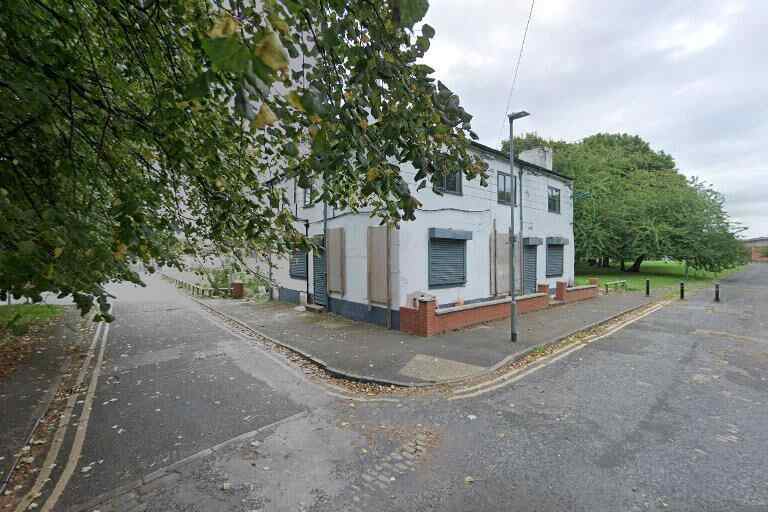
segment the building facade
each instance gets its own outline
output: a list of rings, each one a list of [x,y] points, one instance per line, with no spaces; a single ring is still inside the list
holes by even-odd
[[[759,237],[746,240],[743,241],[744,245],[749,252],[752,262],[768,262],[768,237]]]
[[[488,187],[459,174],[443,179],[438,192],[428,187],[418,192],[417,197],[422,204],[414,221],[402,222],[397,230],[383,226],[367,212],[339,212],[305,202],[305,190],[288,183],[288,197],[296,198],[294,208],[298,229],[318,238],[325,236],[325,251],[312,254],[297,253],[273,262],[272,278],[277,285],[276,298],[296,303],[306,300],[343,316],[399,329],[401,307],[412,307],[418,296],[431,296],[439,309],[468,304],[497,301],[509,294],[509,243],[510,209],[515,217],[516,294],[534,294],[546,283],[553,292],[557,282],[574,283],[574,261],[572,180],[552,171],[552,150],[540,148],[521,153],[511,174],[508,158],[502,152],[474,143],[473,150],[489,164]],[[415,168],[402,166],[402,175],[415,191]]]

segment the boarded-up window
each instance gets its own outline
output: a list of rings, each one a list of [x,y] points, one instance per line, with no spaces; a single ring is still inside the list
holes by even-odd
[[[491,293],[497,296],[504,296],[509,294],[509,254],[510,250],[509,241],[509,234],[506,232],[491,232],[491,261],[490,265],[491,277]],[[520,262],[521,264],[520,252],[521,246],[518,237],[515,237],[516,242],[515,249],[516,268],[515,277],[515,287],[519,294],[520,286]]]
[[[559,277],[563,275],[564,261],[564,246],[560,244],[547,244],[546,277]]]
[[[291,255],[289,263],[289,276],[296,279],[307,279],[307,253],[303,250],[296,250]]]
[[[386,226],[370,226],[368,229],[367,259],[368,269],[368,297],[370,302],[376,304],[389,305],[390,301],[390,291],[388,279],[388,259],[389,255],[388,246],[388,235]]]
[[[326,252],[328,275],[328,291],[344,294],[345,274],[344,262],[345,260],[345,241],[343,228],[327,229],[327,235]]]
[[[509,234],[498,231],[495,235],[495,250],[493,254],[496,260],[492,266],[495,272],[495,281],[496,287],[495,291],[497,295],[505,295],[509,293]]]

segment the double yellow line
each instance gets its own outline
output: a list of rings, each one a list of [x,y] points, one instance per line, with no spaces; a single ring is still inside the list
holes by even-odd
[[[530,365],[520,368],[516,368],[493,379],[476,384],[455,389],[453,393],[447,400],[457,400],[471,398],[497,390],[522,379],[529,375],[558,361],[580,350],[590,344],[613,334],[633,323],[638,321],[668,305],[672,301],[665,301],[649,307],[639,314],[609,328],[606,332],[589,337],[574,344],[568,344]]]

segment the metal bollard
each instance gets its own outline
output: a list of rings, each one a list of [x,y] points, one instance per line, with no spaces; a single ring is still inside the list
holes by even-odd
[[[680,300],[684,300],[685,298],[685,293],[684,282],[681,282],[680,285]]]
[[[715,286],[715,302],[720,302],[720,287],[719,283],[716,283]]]
[[[647,297],[650,296],[650,279],[646,279],[646,281],[645,286],[646,284],[645,290],[645,294]]]

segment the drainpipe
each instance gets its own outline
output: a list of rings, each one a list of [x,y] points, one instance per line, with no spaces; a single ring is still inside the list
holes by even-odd
[[[327,244],[327,233],[328,213],[328,209],[327,202],[324,201],[323,206],[323,236],[322,249],[324,269],[325,275],[325,287],[326,307],[329,312],[330,310],[330,301],[328,289],[328,255],[326,250]]]
[[[307,304],[309,304],[310,297],[309,272],[309,251],[305,251],[305,262],[306,284],[306,294]],[[305,237],[308,241],[309,237],[309,220],[306,218],[304,222],[305,226]]]
[[[518,183],[519,187],[519,198],[520,202],[519,207],[519,229],[520,249],[519,253],[520,285],[520,290],[521,294],[525,294],[524,283],[523,254],[524,250],[523,239],[523,178],[524,169],[521,165],[519,168],[519,179]]]
[[[387,298],[386,311],[386,327],[391,330],[392,326],[391,299],[391,287],[390,283],[391,279],[391,250],[390,246],[391,240],[391,229],[389,225],[387,225],[386,230],[386,294]]]

